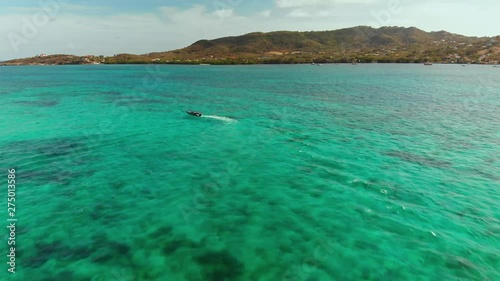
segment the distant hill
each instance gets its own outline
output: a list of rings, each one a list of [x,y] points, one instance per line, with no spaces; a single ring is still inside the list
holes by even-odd
[[[414,27],[407,28],[399,27],[382,27],[377,29],[366,26],[327,31],[301,32],[284,31],[265,33],[257,32],[239,36],[227,37],[211,40],[200,40],[185,48],[173,51],[152,53],[141,55],[122,54],[109,57],[85,57],[51,56],[14,60],[2,63],[6,65],[19,64],[74,64],[102,63],[113,64],[138,63],[199,64],[245,64],[268,63],[309,63],[350,62],[354,61],[369,63],[374,62],[419,63],[428,61],[446,63],[483,63],[495,64],[500,62],[500,36],[492,37],[468,37],[443,31],[435,32],[426,32]]]

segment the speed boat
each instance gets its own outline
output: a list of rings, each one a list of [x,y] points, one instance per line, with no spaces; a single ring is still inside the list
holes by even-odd
[[[193,111],[187,111],[185,112],[189,114],[197,117],[201,117],[203,115],[199,112]]]

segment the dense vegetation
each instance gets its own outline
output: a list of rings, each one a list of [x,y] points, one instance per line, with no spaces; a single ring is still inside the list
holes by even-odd
[[[443,31],[437,32],[426,32],[416,28],[384,27],[377,29],[365,26],[330,31],[310,32],[294,32],[286,31],[266,33],[252,33],[241,36],[220,38],[213,40],[201,40],[185,48],[173,51],[152,53],[141,55],[122,54],[109,57],[102,57],[93,56],[81,57],[61,55],[14,60],[2,63],[7,65],[18,64],[89,64],[93,63],[120,64],[149,64],[153,63],[170,64],[268,64],[322,63],[349,63],[354,61],[362,63],[419,63],[426,62],[449,63],[483,63],[496,64],[500,62],[500,36],[492,37],[468,37]]]

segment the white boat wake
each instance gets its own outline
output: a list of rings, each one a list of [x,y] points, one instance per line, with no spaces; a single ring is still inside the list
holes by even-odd
[[[204,115],[200,116],[203,118],[207,118],[214,119],[227,122],[237,122],[237,120],[229,117],[218,116],[214,115]]]

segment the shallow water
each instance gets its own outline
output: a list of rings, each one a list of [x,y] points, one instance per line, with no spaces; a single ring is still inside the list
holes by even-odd
[[[371,65],[275,66],[112,66],[0,67],[0,131],[0,168],[16,168],[17,184],[17,274],[0,274],[9,280],[38,281],[58,280],[95,281],[190,280],[280,280],[289,281],[358,280],[500,280],[500,160],[500,71],[484,66]],[[203,119],[185,114],[185,109],[204,112]]]

